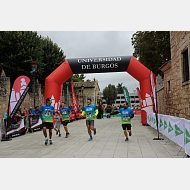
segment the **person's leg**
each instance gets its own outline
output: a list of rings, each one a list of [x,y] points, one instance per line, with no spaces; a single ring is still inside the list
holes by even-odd
[[[64,129],[67,135],[68,132],[68,130],[67,126],[64,126]]]
[[[49,138],[52,139],[52,129],[49,129]]]
[[[122,129],[123,127],[124,134],[126,138],[125,142],[126,141],[128,140],[128,135],[126,130],[127,126],[126,124],[122,124]]]
[[[87,125],[87,128],[89,136],[92,137],[90,126],[91,125]]]
[[[131,136],[132,135],[131,130],[131,124],[128,124],[127,127],[127,131],[129,132],[129,136]]]
[[[127,139],[128,137],[128,135],[126,130],[124,130],[124,134]]]
[[[47,137],[46,127],[43,127],[43,133],[45,137],[46,139]]]

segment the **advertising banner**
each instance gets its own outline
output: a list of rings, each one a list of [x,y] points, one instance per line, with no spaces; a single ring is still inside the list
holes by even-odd
[[[7,132],[6,134],[11,136],[12,137],[18,136],[22,134],[23,133],[24,135],[25,131],[24,120],[23,118],[19,119],[18,121],[14,121],[10,126],[8,126]]]
[[[40,129],[42,125],[42,121],[39,115],[34,115],[33,114],[32,119],[30,123],[31,130],[32,128],[34,131]]]
[[[184,120],[185,125],[184,123],[185,129],[185,151],[189,156],[190,154],[190,121],[185,119]]]
[[[71,82],[72,95],[73,109],[74,113],[78,113],[78,105],[77,100],[75,95],[73,81],[71,81]]]
[[[123,88],[124,98],[125,96],[125,101],[129,102],[128,103],[128,107],[131,108],[130,101],[129,93],[128,92],[127,88]]]

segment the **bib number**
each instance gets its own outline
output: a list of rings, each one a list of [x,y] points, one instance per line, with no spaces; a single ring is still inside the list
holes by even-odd
[[[127,116],[123,116],[123,120],[125,121],[129,121],[128,120]]]
[[[62,110],[62,115],[66,115],[67,113],[67,111],[66,110]]]
[[[45,116],[51,116],[51,111],[49,110],[45,110]]]
[[[91,118],[91,113],[87,113],[87,118]]]

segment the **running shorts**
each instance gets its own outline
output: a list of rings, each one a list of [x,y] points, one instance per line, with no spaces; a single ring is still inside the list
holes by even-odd
[[[89,125],[94,126],[94,120],[86,120],[86,125]]]
[[[69,120],[66,120],[61,122],[63,125],[63,126],[67,126],[67,125],[69,122]]]
[[[122,124],[123,131],[124,129],[125,131],[127,127],[127,130],[131,130],[131,124]]]
[[[46,127],[48,129],[53,129],[53,123],[46,122],[42,122],[42,127]]]
[[[59,130],[60,130],[60,126],[61,122],[55,122],[55,123],[54,127],[58,129]]]

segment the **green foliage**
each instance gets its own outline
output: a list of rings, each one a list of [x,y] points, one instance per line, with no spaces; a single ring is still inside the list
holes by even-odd
[[[116,86],[118,94],[123,94],[123,87],[126,87],[121,85],[124,83],[118,83],[117,88]]]
[[[0,70],[4,69],[6,76],[10,77],[11,83],[12,84],[17,77],[21,75],[25,75],[31,78],[31,73],[30,75],[31,67],[30,63],[34,60],[40,65],[42,64],[42,46],[41,39],[38,35],[37,37],[37,32],[21,31],[1,31],[0,34]]]
[[[133,48],[134,46],[134,51],[133,56],[137,58],[144,65],[155,73],[155,75],[159,74],[163,76],[163,74],[158,68],[166,62],[170,60],[171,59],[170,44],[170,35],[169,31],[137,31],[137,32],[133,34],[132,39],[131,37]]]
[[[23,75],[27,75],[32,81],[33,78],[30,72],[31,68],[30,62],[35,61],[38,63],[36,77],[38,79],[43,88],[44,84],[45,86],[45,81],[46,77],[50,74],[61,64],[65,61],[65,56],[63,51],[59,48],[57,44],[53,43],[50,38],[43,38],[37,35],[37,32],[27,31],[1,31],[0,34],[0,70],[4,69],[6,76],[10,77],[11,85],[12,85],[14,81],[18,76]]]
[[[117,87],[116,89],[115,85],[113,85],[109,84],[108,86],[104,88],[103,93],[104,98],[106,101],[106,103],[112,105],[112,102],[116,100],[117,98]]]

